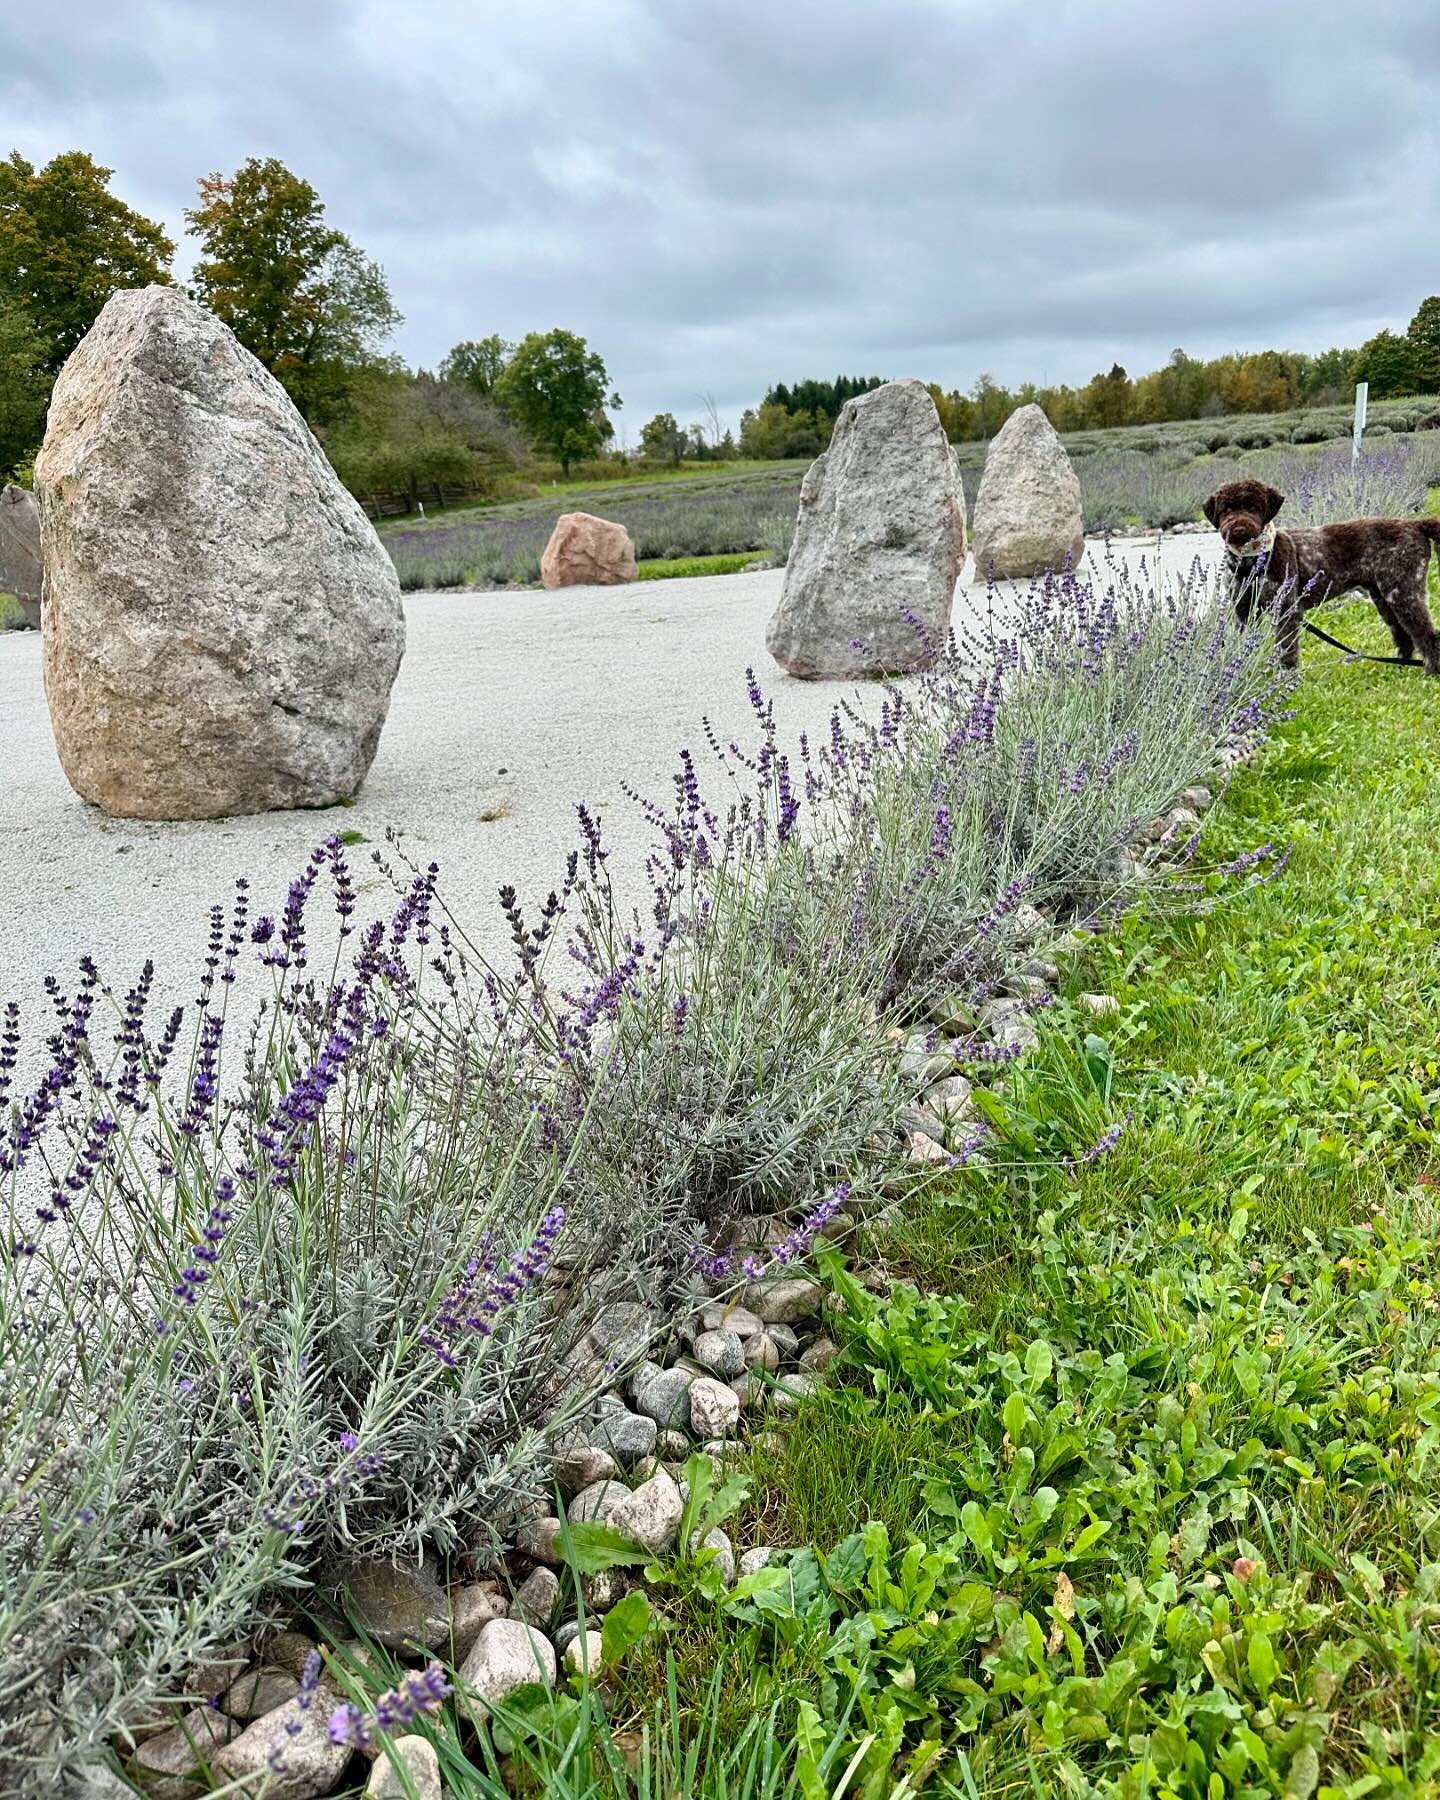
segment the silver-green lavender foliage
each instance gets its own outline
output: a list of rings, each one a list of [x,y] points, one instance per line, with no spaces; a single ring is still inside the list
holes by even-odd
[[[836,848],[849,859],[847,886],[864,900],[872,960],[889,960],[889,996],[986,998],[1014,958],[1015,918],[1022,904],[1060,922],[1088,920],[1129,893],[1133,865],[1125,850],[1143,824],[1174,807],[1184,789],[1224,753],[1258,743],[1289,691],[1266,632],[1239,632],[1219,591],[1198,572],[1161,587],[1113,562],[1100,580],[1050,576],[1004,607],[992,594],[979,624],[947,645],[917,684],[889,690],[878,724],[850,718],[821,750],[826,780],[847,783],[852,814],[867,793],[868,828]],[[1194,857],[1189,836],[1176,850]]]
[[[124,996],[111,993],[88,961],[73,992],[53,995],[60,1020],[44,1079],[7,1116],[0,1146],[9,1213],[0,1287],[0,1762],[9,1783],[92,1749],[214,1646],[253,1631],[334,1555],[452,1549],[467,1535],[485,1552],[542,1475],[542,1452],[599,1376],[583,1336],[597,1309],[647,1275],[659,1292],[676,1257],[638,1195],[621,1210],[575,1172],[571,1147],[546,1141],[502,1032],[476,1033],[465,968],[433,920],[433,874],[418,875],[390,920],[352,931],[353,892],[335,840],[314,855],[277,919],[250,920],[243,883],[230,918],[215,917],[190,1051],[177,1021],[151,1024],[148,973]],[[332,881],[343,935],[329,972],[313,979],[311,901],[322,881]],[[258,1016],[228,1004],[239,958],[265,957],[273,990]],[[7,1063],[15,1063],[16,1016],[5,1014]]]
[[[783,746],[757,678],[749,676],[756,740],[748,749],[707,739],[700,759],[683,752],[670,807],[646,807],[657,835],[646,918],[626,917],[611,890],[598,826],[582,811],[585,845],[562,900],[574,931],[570,958],[591,976],[584,1002],[571,1003],[538,952],[527,965],[528,1022],[557,1065],[556,1105],[588,1110],[585,1168],[618,1196],[642,1190],[684,1219],[715,1227],[735,1214],[812,1204],[835,1181],[876,1181],[890,1174],[904,1094],[888,1039],[894,1022],[946,996],[978,1008],[1015,966],[1020,906],[1043,906],[1053,920],[1088,919],[1129,892],[1134,868],[1123,846],[1225,750],[1257,743],[1288,689],[1263,633],[1239,633],[1217,593],[1197,577],[1160,592],[1117,566],[1101,586],[1066,578],[1037,583],[1012,611],[943,649],[924,678],[879,692],[879,707],[842,703],[826,742]]]

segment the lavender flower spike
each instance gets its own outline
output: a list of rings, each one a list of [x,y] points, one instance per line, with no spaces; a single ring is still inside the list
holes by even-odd
[[[216,1183],[215,1198],[201,1233],[202,1242],[193,1245],[190,1252],[193,1262],[183,1270],[179,1281],[173,1288],[174,1295],[185,1305],[193,1307],[219,1258],[220,1249],[233,1215],[231,1206],[235,1193],[235,1183],[229,1175],[222,1175]]]
[[[291,1716],[286,1717],[280,1730],[275,1733],[267,1757],[267,1766],[274,1776],[283,1777],[291,1773],[284,1759],[285,1738],[298,1736],[303,1728],[303,1721],[296,1715],[308,1712],[318,1689],[322,1668],[322,1658],[319,1649],[312,1649],[307,1657],[293,1704]]]
[[[516,1255],[502,1274],[491,1273],[479,1297],[472,1303],[472,1293],[478,1273],[478,1259],[471,1258],[460,1281],[442,1303],[432,1325],[424,1327],[419,1340],[448,1368],[459,1366],[451,1341],[461,1326],[485,1338],[493,1334],[498,1316],[545,1275],[554,1246],[565,1224],[565,1210],[556,1206],[545,1216],[528,1246]]]
[[[380,1748],[379,1734],[392,1734],[399,1728],[409,1725],[422,1713],[437,1710],[453,1690],[439,1661],[431,1661],[423,1671],[408,1674],[400,1685],[380,1695],[368,1717],[355,1703],[341,1704],[330,1713],[328,1728],[331,1742],[337,1745],[350,1745],[363,1751],[374,1752]]]

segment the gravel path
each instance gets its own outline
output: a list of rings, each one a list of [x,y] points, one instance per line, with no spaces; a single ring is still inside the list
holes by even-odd
[[[405,599],[410,637],[378,757],[357,803],[346,808],[195,823],[157,824],[109,819],[74,796],[55,757],[43,695],[38,634],[0,633],[0,1000],[19,999],[33,1024],[47,971],[67,978],[87,950],[123,992],[147,955],[156,961],[156,998],[173,1004],[193,992],[210,903],[227,898],[238,875],[249,877],[255,911],[279,911],[289,880],[325,833],[354,829],[381,846],[388,826],[400,830],[414,859],[441,864],[441,892],[477,943],[501,954],[507,935],[494,900],[502,881],[537,899],[557,883],[574,836],[573,803],[583,799],[602,814],[618,880],[631,883],[652,835],[620,792],[622,781],[668,805],[677,751],[688,745],[706,767],[699,719],[708,714],[722,740],[751,741],[743,670],[753,662],[786,736],[825,728],[841,687],[783,678],[764,652],[764,629],[783,580],[778,571],[543,594],[411,594]],[[1163,544],[1166,568],[1187,570],[1197,553],[1213,558],[1216,539],[1187,535]],[[353,851],[363,895],[384,887],[362,847]],[[1118,547],[1130,558],[1155,554],[1150,540]],[[971,589],[957,589],[957,618]]]

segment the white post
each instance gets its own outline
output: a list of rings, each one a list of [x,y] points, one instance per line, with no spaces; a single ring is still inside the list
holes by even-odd
[[[1368,382],[1361,382],[1356,385],[1353,433],[1352,440],[1352,464],[1358,457],[1366,421],[1368,398]]]

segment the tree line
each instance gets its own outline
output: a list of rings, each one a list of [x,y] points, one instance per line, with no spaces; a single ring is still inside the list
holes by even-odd
[[[381,267],[329,222],[316,189],[275,159],[250,159],[232,175],[206,174],[184,218],[199,250],[187,291],[221,318],[285,388],[354,492],[411,494],[446,484],[481,490],[534,455],[552,458],[563,467],[598,453],[615,434],[609,415],[620,405],[601,357],[578,335],[558,328],[508,343],[496,336],[456,345],[435,373],[410,370],[384,347],[402,321]],[[110,190],[113,172],[82,152],[60,154],[39,169],[17,152],[0,164],[0,478],[24,469],[38,448],[53,379],[113,293],[171,280],[176,245],[161,225],[139,214]]]
[[[1200,419],[1238,413],[1274,413],[1347,400],[1357,381],[1368,381],[1371,399],[1397,398],[1440,391],[1440,295],[1423,300],[1403,333],[1384,329],[1356,349],[1335,348],[1313,355],[1269,350],[1200,360],[1177,348],[1164,367],[1133,379],[1118,362],[1080,387],[1023,385],[1012,391],[982,373],[966,392],[929,384],[948,439],[955,442],[989,438],[1022,404],[1038,403],[1059,432]],[[741,457],[765,458],[814,456],[828,444],[834,421],[845,401],[880,384],[877,377],[838,377],[833,381],[808,381],[772,387],[758,406],[742,414],[738,451]]]
[[[492,492],[538,455],[569,470],[614,444],[613,414],[620,407],[602,357],[577,334],[558,328],[508,343],[497,334],[456,344],[433,372],[410,369],[385,347],[402,321],[382,268],[330,222],[315,188],[274,158],[250,159],[232,174],[203,175],[184,222],[198,252],[187,291],[219,316],[286,388],[353,492],[417,497],[438,487]],[[110,190],[113,172],[82,152],[60,154],[39,169],[16,152],[0,164],[0,479],[24,468],[38,447],[53,379],[114,291],[173,280],[174,241]],[[1359,347],[1306,355],[1271,350],[1199,360],[1177,348],[1164,367],[1133,379],[1118,362],[1079,388],[1025,384],[1012,391],[982,373],[966,392],[930,384],[945,431],[952,441],[989,438],[1020,405],[1038,402],[1060,432],[1282,410],[1341,401],[1363,379],[1376,399],[1440,391],[1440,295],[1425,299],[1403,332],[1384,330]],[[640,450],[648,461],[812,457],[825,447],[843,404],[881,384],[879,375],[775,384],[741,419],[738,439],[722,425],[714,398],[701,395],[702,422],[683,426],[667,411],[640,428]]]

